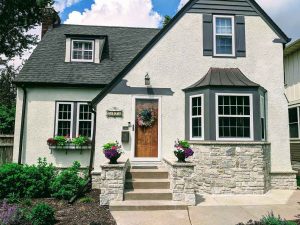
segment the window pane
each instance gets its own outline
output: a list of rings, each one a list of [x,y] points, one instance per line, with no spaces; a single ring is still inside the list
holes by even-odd
[[[93,43],[89,41],[73,41],[73,46],[72,59],[79,60],[92,60],[93,58]]]
[[[93,54],[93,52],[91,51],[85,51],[84,54],[84,59],[87,60],[92,60]]]
[[[216,38],[216,53],[219,54],[233,54],[232,45],[232,36],[223,36],[217,35]]]
[[[92,116],[91,108],[90,105],[85,105],[81,104],[80,106],[80,110],[79,119],[82,120],[91,120]]]
[[[201,118],[199,117],[197,118],[192,118],[192,137],[200,137],[202,136],[201,129]]]
[[[290,108],[289,111],[289,123],[297,123],[298,121],[298,115],[297,108]]]
[[[219,34],[232,34],[232,19],[230,18],[216,18],[216,33]]]
[[[58,126],[57,135],[60,136],[70,136],[68,137],[72,136],[70,134],[71,122],[69,121],[58,121]]]
[[[250,118],[248,117],[220,117],[219,120],[219,137],[224,138],[250,138]]]
[[[202,112],[201,111],[201,106],[202,102],[201,101],[201,97],[193,97],[192,100],[192,116],[201,116]]]
[[[82,136],[91,137],[91,123],[93,122],[89,121],[80,121],[79,124],[79,135]]]
[[[74,50],[73,53],[73,59],[82,59],[82,51],[78,51]]]
[[[71,104],[59,104],[59,112],[58,119],[71,119]]]
[[[298,131],[299,133],[298,128],[298,123],[294,123],[289,125],[290,129],[290,138],[298,138],[299,136]]]

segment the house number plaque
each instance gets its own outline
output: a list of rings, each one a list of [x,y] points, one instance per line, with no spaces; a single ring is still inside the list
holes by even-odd
[[[107,110],[107,117],[115,118],[119,118],[123,117],[123,111],[121,110]]]

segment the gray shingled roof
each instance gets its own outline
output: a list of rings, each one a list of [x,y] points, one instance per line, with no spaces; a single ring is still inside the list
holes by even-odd
[[[158,29],[140,28],[116,27],[92,26],[68,25],[61,25],[47,32],[43,39],[38,45],[29,59],[24,66],[15,82],[20,83],[60,84],[77,85],[83,84],[88,85],[105,85],[111,82],[122,70],[145,46],[159,31]],[[104,54],[108,56],[99,63],[101,64],[76,62],[65,62],[66,40],[66,34],[76,35],[107,36],[108,46],[106,46]]]
[[[257,87],[261,86],[257,84],[248,79],[238,68],[210,68],[208,72],[204,77],[194,84],[185,89],[186,90],[201,88],[209,86],[220,86],[225,87],[223,86],[238,87]]]

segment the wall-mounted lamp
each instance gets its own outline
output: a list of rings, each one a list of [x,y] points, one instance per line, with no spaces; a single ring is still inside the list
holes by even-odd
[[[150,85],[150,77],[148,73],[147,73],[145,77],[145,85],[148,86]]]

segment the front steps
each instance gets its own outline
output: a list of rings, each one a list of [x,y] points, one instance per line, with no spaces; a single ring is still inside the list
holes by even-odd
[[[124,193],[124,201],[114,201],[110,202],[110,211],[128,211],[151,210],[183,210],[187,209],[187,204],[179,201],[172,201],[172,193],[170,189],[170,182],[168,178],[168,171],[164,167],[160,166],[133,166],[126,174],[125,188]]]

